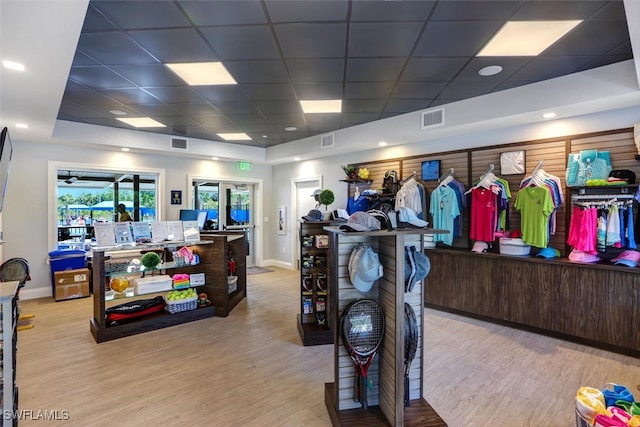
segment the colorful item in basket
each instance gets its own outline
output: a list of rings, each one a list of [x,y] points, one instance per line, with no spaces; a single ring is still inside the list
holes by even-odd
[[[606,406],[605,406],[603,393],[599,390],[591,387],[580,387],[576,395],[576,409],[580,415],[592,425],[597,414],[607,414]]]
[[[623,421],[606,414],[597,414],[594,420],[594,427],[628,427],[627,423]]]
[[[192,263],[194,259],[194,255],[192,251],[189,247],[185,246],[181,248],[177,251],[177,252],[180,257],[184,258],[187,263],[190,264]]]
[[[173,287],[174,289],[178,289],[189,288],[190,286],[190,278],[189,274],[177,273],[179,274],[174,274],[172,278],[173,282]]]
[[[620,406],[618,401],[627,402],[631,405],[635,400],[633,394],[624,386],[616,384],[607,384],[602,392],[605,400],[606,406]],[[608,387],[612,387],[612,390],[607,388]]]
[[[610,414],[611,414],[611,418],[624,422],[624,424],[626,427],[629,423],[632,417],[627,411],[623,409],[616,406],[611,406],[607,408]]]

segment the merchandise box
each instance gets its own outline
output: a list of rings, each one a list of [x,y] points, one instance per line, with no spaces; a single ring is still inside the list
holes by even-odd
[[[136,295],[140,295],[145,294],[159,292],[168,291],[173,289],[173,281],[171,277],[167,275],[159,275],[157,276],[151,276],[142,278],[138,278],[134,279],[134,287]]]
[[[90,274],[89,269],[85,268],[78,269],[59,271],[54,273],[54,297],[55,301],[59,301],[85,297],[90,296],[89,280]]]
[[[205,285],[205,274],[203,273],[191,273],[190,278],[191,286],[198,286]]]

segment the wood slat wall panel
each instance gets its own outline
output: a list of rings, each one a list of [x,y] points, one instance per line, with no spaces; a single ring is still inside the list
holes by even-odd
[[[610,135],[605,135],[587,138],[579,138],[571,140],[571,152],[576,153],[582,150],[593,149],[610,152],[611,160],[613,169],[628,169],[633,171],[640,178],[640,162],[636,161],[634,156],[638,153],[633,140],[633,134],[628,132]]]
[[[357,167],[362,168],[367,168],[369,172],[369,179],[373,181],[369,184],[362,182],[349,184],[349,189],[348,194],[350,198],[354,196],[356,188],[361,192],[366,189],[374,189],[380,191],[383,186],[383,179],[386,172],[390,170],[394,170],[400,173],[400,160],[396,160],[394,161],[360,163]]]

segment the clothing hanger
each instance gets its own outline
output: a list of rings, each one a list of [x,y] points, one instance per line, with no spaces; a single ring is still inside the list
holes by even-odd
[[[482,174],[478,182],[472,187],[464,193],[465,195],[469,193],[475,189],[482,187],[487,189],[491,189],[491,185],[497,181],[497,177],[491,172],[494,170],[494,164],[490,164],[486,171]]]

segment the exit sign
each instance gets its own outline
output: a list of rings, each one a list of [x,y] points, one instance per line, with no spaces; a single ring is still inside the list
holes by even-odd
[[[238,170],[247,171],[249,171],[251,168],[251,164],[250,162],[240,161],[238,163],[237,161],[237,166]]]

